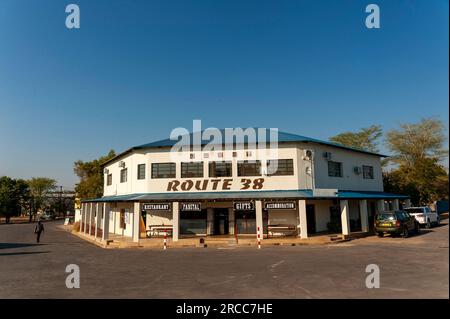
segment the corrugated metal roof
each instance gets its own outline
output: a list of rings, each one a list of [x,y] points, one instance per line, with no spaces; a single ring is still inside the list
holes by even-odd
[[[278,131],[278,143],[296,142],[315,143],[357,152],[382,157],[389,157],[385,155],[367,151],[360,149],[346,146],[328,141],[325,141],[305,136]],[[115,157],[102,164],[102,166],[116,160],[126,154],[136,150],[151,148],[172,147],[180,141],[183,140],[188,140],[185,134],[185,138],[177,140],[172,140],[169,138],[136,146],[133,147],[121,153]],[[260,135],[256,133],[256,143],[269,143],[271,129],[262,129],[265,130],[265,134]],[[196,143],[194,139],[194,133],[189,133],[189,143],[195,143],[194,145],[202,145],[211,144],[211,139],[207,140],[201,139],[200,143]],[[216,145],[225,144],[226,134],[226,129],[220,129],[221,140],[214,143]],[[244,136],[244,142],[248,142],[248,138]],[[236,139],[234,135],[233,139],[233,143],[236,143]],[[258,128],[254,128],[257,132]],[[201,132],[201,134],[206,131],[206,130]]]
[[[314,199],[405,199],[409,196],[383,192],[355,191],[338,191],[336,196],[314,196],[312,190],[284,190],[282,191],[241,191],[219,192],[190,192],[168,193],[139,193],[126,195],[112,196],[107,196],[100,198],[85,200],[81,202],[98,202],[143,201],[163,200],[166,201],[193,200],[217,200],[262,199],[276,198],[279,199],[297,198]]]

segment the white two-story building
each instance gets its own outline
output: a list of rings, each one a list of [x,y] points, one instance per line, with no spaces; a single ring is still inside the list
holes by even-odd
[[[202,139],[195,144],[193,133],[184,137],[194,146],[174,151],[174,146],[180,141],[167,139],[131,148],[103,164],[104,172],[104,197],[83,201],[80,218],[82,232],[107,240],[110,233],[132,238],[136,242],[147,236],[156,236],[167,230],[174,241],[184,237],[225,235],[234,236],[256,235],[259,231],[261,239],[277,236],[298,236],[305,239],[312,234],[326,232],[349,234],[354,231],[369,231],[375,211],[397,209],[402,205],[409,205],[407,196],[385,193],[383,187],[381,161],[382,155],[298,135],[278,132],[276,149],[262,151],[261,145],[268,146],[268,139],[259,137],[255,143],[228,141],[224,138],[212,148],[209,140]]]

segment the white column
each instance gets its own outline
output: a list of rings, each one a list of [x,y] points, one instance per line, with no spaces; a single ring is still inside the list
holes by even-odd
[[[392,199],[392,209],[395,210],[399,210],[399,201],[398,199],[394,199],[393,201]]]
[[[140,202],[136,202],[134,203],[133,216],[133,232],[132,230],[133,236],[133,242],[139,242],[140,234],[140,216],[141,212],[140,211],[140,206],[141,208]]]
[[[385,210],[385,203],[383,199],[379,200],[377,200],[377,213],[381,212]]]
[[[102,230],[102,239],[103,241],[107,241],[109,238],[109,218],[110,204],[105,202],[104,204],[103,202],[103,218],[102,223],[103,221]]]
[[[180,226],[179,219],[179,202],[173,202],[172,205],[173,222],[173,226],[172,235],[173,241],[178,241],[179,237],[179,230]]]
[[[207,211],[207,229],[206,231],[207,235],[212,235],[213,233],[213,226],[214,212],[213,208],[208,208]]]
[[[369,230],[368,212],[367,205],[367,200],[364,199],[359,201],[359,205],[361,224],[361,228],[363,232],[368,232]]]
[[[80,225],[80,233],[84,232],[83,227],[84,219],[85,207],[85,203],[81,203],[81,208]]]
[[[256,201],[255,202],[256,223],[256,232],[258,232],[258,226],[260,230],[260,239],[263,240],[263,232],[264,234],[263,227],[263,223],[262,206],[262,202],[261,200],[258,200]]]
[[[307,239],[308,237],[307,223],[306,204],[306,200],[299,200],[298,202],[299,222],[299,232],[298,236],[303,239]]]
[[[342,233],[344,236],[348,236],[350,233],[350,226],[349,211],[349,207],[348,200],[340,200],[341,216]]]
[[[87,232],[87,227],[88,211],[88,203],[85,203],[84,221],[84,226],[83,231],[85,235]]]
[[[405,199],[404,204],[404,208],[412,207],[411,206],[411,201],[408,197],[408,199]]]
[[[228,208],[228,212],[229,228],[229,233],[230,235],[234,235],[235,233],[235,218],[234,209],[232,208]]]
[[[99,203],[96,203],[95,212],[95,229],[94,233],[95,235],[95,239],[97,239],[99,223]]]
[[[91,201],[90,206],[89,221],[89,230],[88,234],[91,235],[92,223],[93,208],[93,204]]]

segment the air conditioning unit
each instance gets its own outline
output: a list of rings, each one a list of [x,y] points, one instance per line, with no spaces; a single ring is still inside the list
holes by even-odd
[[[303,159],[306,160],[312,160],[313,156],[313,151],[308,149],[306,150],[304,150],[304,154]]]
[[[119,167],[124,168],[125,168],[125,162],[124,161],[120,161],[119,163]]]
[[[104,170],[104,174],[107,174],[105,175],[109,174],[109,169],[105,168]]]
[[[332,153],[330,152],[324,152],[324,153],[323,155],[326,160],[330,161],[332,158]]]
[[[356,175],[360,175],[362,172],[362,168],[358,166],[355,166],[354,168],[354,172]]]

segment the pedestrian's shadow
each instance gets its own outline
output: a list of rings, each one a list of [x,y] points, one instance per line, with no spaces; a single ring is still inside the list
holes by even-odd
[[[28,247],[44,245],[46,244],[42,244],[24,243],[1,243],[0,241],[0,249],[8,249],[19,248]]]
[[[4,253],[0,253],[0,256],[8,256],[21,255],[25,255],[38,254],[49,253],[49,251],[38,251],[36,252],[16,252]]]

